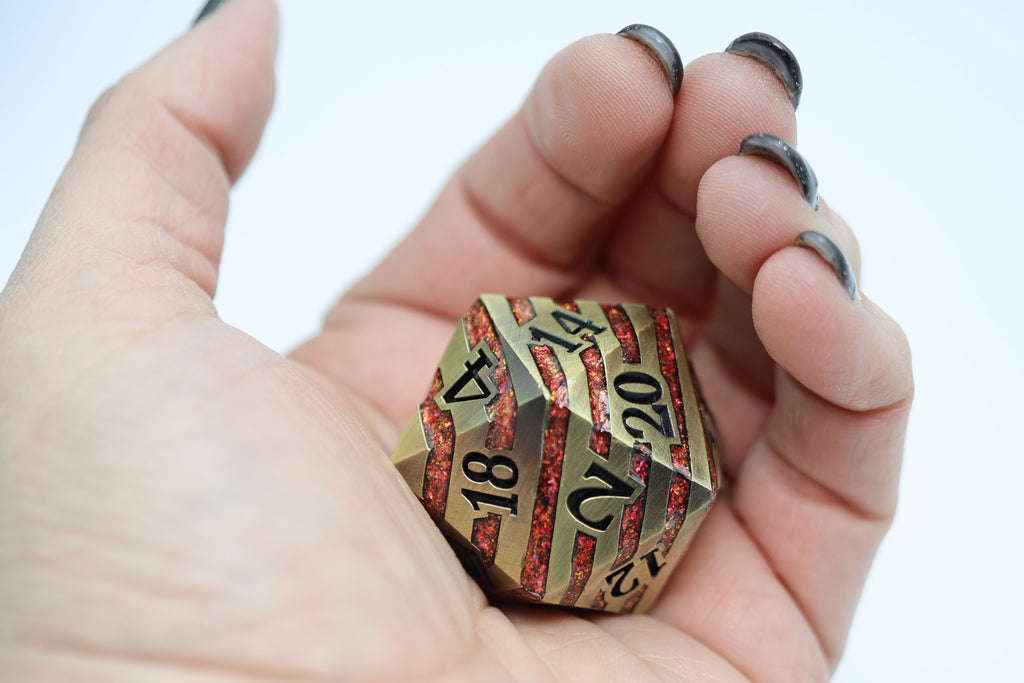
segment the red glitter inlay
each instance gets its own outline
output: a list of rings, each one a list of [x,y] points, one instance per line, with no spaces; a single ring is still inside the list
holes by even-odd
[[[586,370],[592,419],[592,429],[589,447],[596,454],[606,459],[609,453],[611,437],[610,430],[610,412],[608,395],[606,371],[601,353],[596,346],[592,346],[579,353]],[[589,336],[586,340],[594,342]]]
[[[502,593],[502,597],[508,600],[512,601],[528,603],[537,603],[541,602],[538,597],[521,588]]]
[[[644,594],[648,586],[645,584],[635,590],[635,591],[624,603],[620,613],[627,614],[631,613],[636,610],[637,605]]]
[[[679,434],[679,446],[678,453],[673,452],[673,463],[678,467],[681,463],[683,472],[689,477],[690,473],[689,451],[685,418],[685,413],[678,371],[677,358],[672,336],[670,322],[666,309],[649,308],[648,310],[654,322],[660,370],[668,385]],[[683,459],[677,463],[677,456]]]
[[[521,584],[524,590],[538,597],[544,597],[554,528],[554,519],[564,458],[569,416],[567,382],[562,368],[552,348],[544,345],[531,345],[530,350],[548,393],[548,411],[543,440],[543,449],[530,533],[521,575]]]
[[[678,456],[679,446],[670,446],[674,468],[678,471],[673,472],[670,483],[669,496],[666,512],[666,525],[661,540],[663,548],[663,555],[667,555],[685,519],[690,489],[690,479],[686,476],[679,473],[679,462],[682,458]]]
[[[555,300],[556,305],[560,306],[570,311],[574,312],[579,313],[580,311],[578,303],[572,300],[559,301]]]
[[[631,321],[621,305],[614,306],[602,305],[603,310],[616,337],[621,348],[623,362],[633,364],[639,363],[641,359],[639,345],[635,330]]]
[[[638,549],[640,533],[644,518],[648,476],[650,471],[652,447],[650,443],[634,442],[631,460],[631,477],[641,484],[641,491],[634,503],[624,508],[620,531],[617,555],[612,568],[618,568],[633,557]]]
[[[560,604],[571,606],[576,604],[591,576],[596,548],[596,538],[577,530],[572,559],[572,575],[568,589],[561,600]]]
[[[719,479],[714,454],[716,451],[715,439],[713,435],[709,435],[708,429],[705,425],[705,442],[708,455],[708,464],[712,491],[717,491],[719,486]]]
[[[486,517],[477,518],[473,520],[471,539],[472,544],[480,551],[482,561],[485,566],[490,566],[494,564],[498,543],[498,539],[501,522],[501,515],[496,513],[489,513]]]
[[[654,321],[660,370],[668,385],[681,443],[670,445],[670,453],[674,471],[670,483],[669,498],[666,513],[666,526],[662,536],[664,553],[667,554],[685,519],[690,487],[691,469],[690,457],[681,388],[678,373],[677,357],[673,342],[670,322],[666,308],[648,308],[648,312]]]
[[[605,596],[604,590],[599,590],[599,591],[591,605],[591,609],[602,610],[607,607],[607,602]]]
[[[520,326],[532,320],[536,317],[536,312],[532,303],[528,298],[523,297],[509,298],[510,306],[517,322]]]
[[[489,424],[486,442],[487,449],[511,450],[513,446],[517,411],[517,405],[513,386],[501,346],[490,316],[482,301],[478,300],[465,317],[471,348],[482,341],[486,342],[497,362],[490,372],[490,377],[496,389],[496,395],[485,407]]]
[[[434,401],[442,387],[443,382],[440,369],[438,369],[427,397],[419,407],[420,418],[428,450],[424,473],[422,503],[429,513],[436,521],[444,518],[453,458],[455,439],[454,422],[450,411],[441,410]]]

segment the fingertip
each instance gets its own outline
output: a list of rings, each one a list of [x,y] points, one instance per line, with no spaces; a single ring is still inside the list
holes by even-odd
[[[681,86],[683,74],[683,65],[677,49],[670,39],[662,32],[650,26],[641,24],[630,24],[616,34],[638,42],[646,48],[651,55],[662,67],[668,80],[673,99],[677,94]]]
[[[736,285],[749,294],[761,265],[774,253],[791,244],[799,233],[819,227],[821,222],[807,203],[793,187],[786,171],[769,161],[753,157],[729,156],[714,164],[702,177],[698,190],[695,225],[697,233],[711,261]]]
[[[895,405],[908,400],[914,394],[909,345],[900,326],[865,296],[851,300],[832,267],[812,251],[794,246],[777,251],[763,264],[754,282],[752,310],[755,328],[768,353],[790,375],[809,390],[837,406],[854,411],[871,411]]]
[[[172,273],[175,282],[188,283],[181,291],[212,297],[216,287],[230,184],[240,176],[256,151],[273,102],[278,13],[274,0],[235,0],[225,4],[102,94],[92,107],[83,126],[78,145],[44,211],[35,239],[46,244],[39,262],[72,263],[82,268],[94,267],[96,256],[87,257],[86,244],[111,257],[113,263],[131,266],[113,270],[132,289],[161,287],[163,274]],[[56,242],[48,238],[55,233],[74,236],[73,240]],[[75,272],[64,266],[62,273]]]
[[[859,277],[860,252],[855,235],[841,218],[823,200],[817,212],[812,208],[794,182],[789,171],[773,161],[749,155],[727,157],[714,164],[703,176],[698,189],[696,231],[710,259],[727,277],[748,293],[761,266],[771,255],[795,243],[799,235],[808,232],[818,232],[834,242],[847,258],[852,279]]]
[[[816,230],[810,230],[799,233],[794,245],[807,248],[815,252],[832,267],[844,289],[852,301],[856,301],[859,297],[859,291],[857,281],[849,261],[842,249],[828,236]]]
[[[752,134],[766,133],[795,143],[797,135],[795,114],[790,100],[770,75],[766,78],[761,64],[731,54],[714,53],[700,57],[686,65],[682,87],[677,98],[667,156],[659,169],[661,187],[668,195],[676,197],[681,207],[691,211],[695,210],[697,188],[704,173],[719,160],[736,155],[743,140]]]
[[[241,175],[254,154],[273,105],[275,94],[275,68],[279,37],[279,13],[276,0],[213,0],[204,6],[191,29],[180,40],[201,43],[188,50],[172,45],[139,70],[155,91],[173,105],[180,105],[181,116],[186,123],[195,122],[194,131],[216,148],[232,181]],[[191,52],[191,59],[184,56],[185,52]],[[173,91],[166,86],[178,85]]]
[[[635,41],[611,34],[599,34],[579,40],[558,54],[546,65],[523,107],[527,128],[541,156],[565,179],[601,201],[614,202],[633,187],[636,173],[651,164],[671,125],[673,106],[672,94],[665,86],[665,76],[662,66],[649,56],[647,49]]]

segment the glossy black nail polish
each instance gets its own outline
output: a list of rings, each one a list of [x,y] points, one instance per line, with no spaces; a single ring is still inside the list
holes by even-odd
[[[736,39],[726,48],[725,52],[752,58],[769,67],[781,81],[791,99],[794,109],[798,106],[802,91],[802,73],[798,62],[791,50],[775,37],[764,33],[755,32],[745,34]]]
[[[856,300],[858,296],[858,286],[850,264],[844,252],[832,239],[822,233],[815,231],[806,231],[797,236],[794,245],[811,249],[832,266],[836,274],[851,300]]]
[[[681,85],[683,74],[683,65],[678,52],[671,40],[661,32],[649,26],[641,24],[632,24],[620,30],[618,34],[636,41],[645,47],[661,64],[669,81],[673,97],[677,95]]]
[[[193,26],[211,14],[221,6],[227,0],[209,0],[203,7],[194,21]]]
[[[739,151],[739,155],[754,155],[771,159],[788,170],[797,182],[807,202],[813,209],[817,210],[819,206],[818,191],[818,183],[815,173],[801,154],[793,147],[778,137],[766,134],[754,134],[743,140]]]

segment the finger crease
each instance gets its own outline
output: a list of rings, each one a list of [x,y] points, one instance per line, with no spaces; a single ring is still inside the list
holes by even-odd
[[[586,272],[589,268],[580,266],[579,259],[571,259],[564,264],[552,257],[559,250],[543,249],[523,237],[523,233],[511,224],[502,220],[482,202],[465,178],[464,174],[460,172],[454,180],[458,191],[463,197],[466,204],[477,221],[490,236],[512,252],[533,265],[562,274],[568,269],[576,270],[573,280],[578,282],[581,273]],[[579,254],[569,254],[574,257]]]
[[[872,524],[891,524],[892,513],[888,511],[880,512],[871,509],[854,498],[843,493],[805,471],[785,455],[786,449],[776,442],[778,437],[774,435],[774,431],[769,429],[765,436],[765,442],[772,455],[785,466],[787,470],[816,493],[814,499],[838,507],[860,521]]]
[[[826,640],[818,625],[808,609],[789,582],[777,568],[773,556],[761,542],[738,507],[734,506],[733,511],[736,521],[765,562],[768,568],[788,597],[806,622],[815,641],[826,662],[834,661],[834,654],[832,649],[827,647]]]

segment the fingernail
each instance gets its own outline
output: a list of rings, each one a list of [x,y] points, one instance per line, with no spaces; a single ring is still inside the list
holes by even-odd
[[[797,236],[794,245],[811,249],[832,266],[841,283],[851,300],[856,300],[858,296],[858,286],[850,264],[844,252],[832,239],[822,233],[815,231],[805,231]]]
[[[793,147],[778,137],[766,134],[755,134],[744,139],[740,147],[740,155],[752,155],[764,157],[772,160],[789,170],[792,175],[797,182],[808,204],[815,210],[819,208],[818,189],[818,182],[815,174],[803,156]]]
[[[225,0],[209,0],[203,7],[193,23],[194,26],[211,14],[227,1]]]
[[[794,109],[798,106],[802,91],[802,74],[798,61],[790,49],[775,37],[764,33],[754,32],[745,34],[736,39],[726,48],[725,52],[752,58],[762,63],[774,72],[785,88],[792,102]]]
[[[641,24],[632,24],[620,30],[617,34],[631,39],[643,45],[660,63],[669,81],[673,97],[677,95],[680,88],[683,75],[683,66],[678,52],[674,45],[668,37],[653,27]]]

